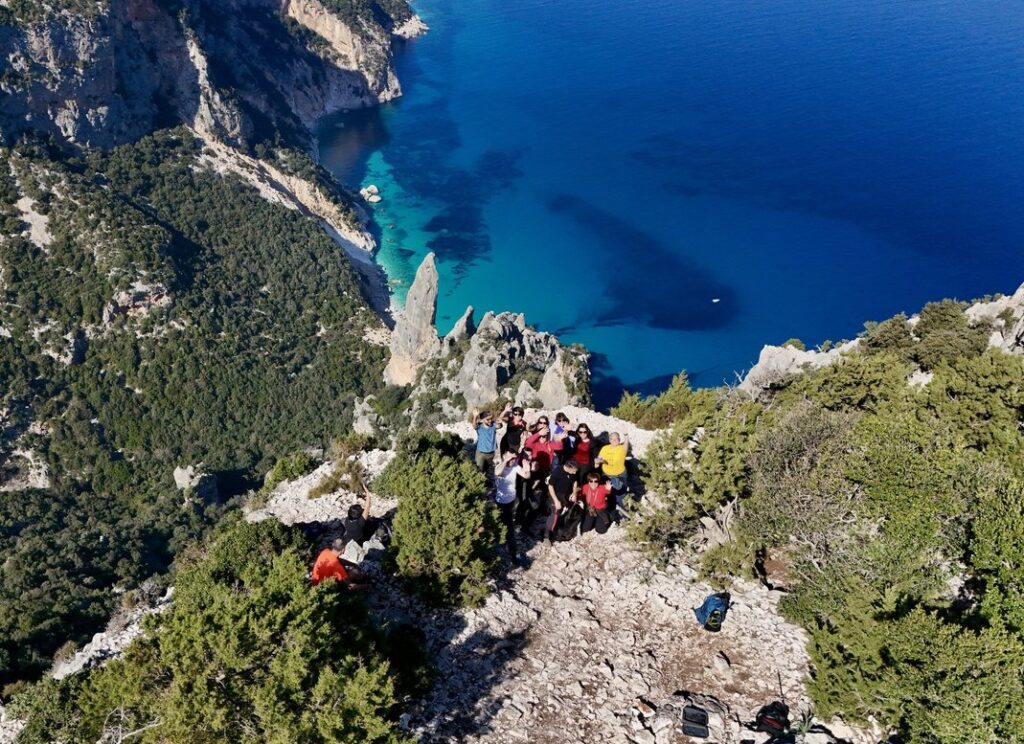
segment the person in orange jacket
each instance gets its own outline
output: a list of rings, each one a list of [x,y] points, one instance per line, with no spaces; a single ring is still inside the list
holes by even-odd
[[[311,580],[314,586],[328,579],[333,579],[349,589],[358,589],[363,587],[358,582],[361,577],[361,573],[356,565],[342,559],[341,555],[345,547],[345,541],[339,538],[334,540],[330,547],[325,547],[318,555],[313,566]]]

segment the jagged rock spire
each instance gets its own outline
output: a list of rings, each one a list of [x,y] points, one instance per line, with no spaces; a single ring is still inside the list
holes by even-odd
[[[415,382],[416,375],[422,364],[440,352],[440,343],[435,326],[438,291],[438,275],[434,254],[429,252],[416,272],[414,281],[408,293],[404,310],[399,315],[392,335],[391,346],[391,358],[384,372],[385,382],[392,385],[407,385]]]

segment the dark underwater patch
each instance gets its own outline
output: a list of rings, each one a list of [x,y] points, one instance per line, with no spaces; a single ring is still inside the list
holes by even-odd
[[[682,256],[654,237],[612,213],[569,194],[558,194],[547,201],[548,208],[571,219],[589,232],[607,270],[608,280],[604,288],[604,297],[596,316],[598,325],[616,325],[636,320],[652,327],[674,330],[704,330],[722,328],[730,323],[738,310],[735,291],[687,257]]]

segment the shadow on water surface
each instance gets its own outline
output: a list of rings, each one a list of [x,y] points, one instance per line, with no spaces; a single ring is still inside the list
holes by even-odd
[[[656,238],[611,212],[564,192],[549,199],[547,205],[550,210],[574,221],[591,234],[602,261],[608,268],[608,281],[595,316],[598,325],[616,325],[634,321],[655,328],[673,330],[704,330],[724,328],[734,319],[739,304],[733,290],[687,257],[679,255]]]

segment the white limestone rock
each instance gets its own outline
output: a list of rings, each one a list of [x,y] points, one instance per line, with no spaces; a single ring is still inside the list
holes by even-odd
[[[414,281],[408,293],[404,310],[399,315],[391,338],[391,357],[384,373],[384,380],[391,385],[408,385],[415,382],[417,373],[425,362],[438,355],[441,349],[435,326],[436,308],[438,289],[438,275],[434,253],[428,253],[418,269]]]
[[[845,354],[856,349],[859,345],[859,338],[835,346],[827,351],[815,351],[803,350],[790,346],[778,346],[766,345],[762,348],[758,361],[748,372],[738,387],[753,398],[758,399],[766,392],[777,386],[789,377],[809,369],[816,369],[836,363]]]

